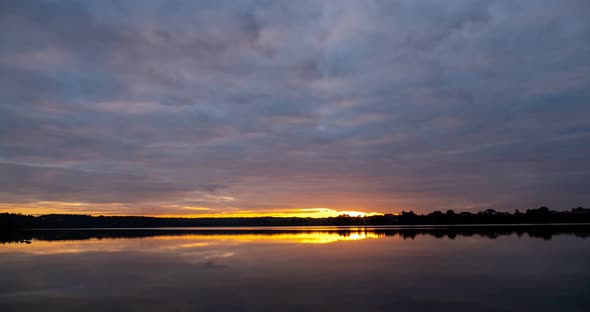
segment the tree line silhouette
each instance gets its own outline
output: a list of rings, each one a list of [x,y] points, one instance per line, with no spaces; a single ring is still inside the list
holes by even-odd
[[[388,214],[359,217],[354,217],[347,215],[341,215],[337,217],[317,218],[285,217],[216,218],[167,218],[136,216],[96,216],[69,214],[53,214],[36,216],[8,213],[0,213],[0,231],[12,231],[21,229],[44,228],[151,228],[174,227],[225,227],[248,226],[363,226],[386,225],[435,225],[496,224],[523,224],[562,223],[590,223],[590,209],[581,207],[575,208],[568,211],[553,211],[546,207],[541,207],[536,209],[528,209],[524,213],[517,210],[513,213],[497,211],[489,209],[475,213],[467,212],[456,213],[452,209],[445,212],[435,211],[429,214],[417,214],[412,211],[395,214]]]
[[[420,236],[432,236],[436,238],[443,238],[454,239],[458,237],[469,237],[476,236],[489,239],[495,239],[499,237],[513,235],[521,236],[526,235],[532,238],[538,238],[549,240],[558,235],[570,235],[580,238],[590,238],[590,227],[584,224],[570,224],[564,225],[552,224],[539,224],[534,226],[512,225],[470,226],[466,225],[440,226],[382,227],[352,228],[348,227],[342,228],[321,228],[317,229],[273,228],[196,229],[143,229],[139,228],[123,229],[46,229],[4,232],[0,232],[0,244],[13,243],[30,243],[34,240],[41,241],[64,241],[98,239],[114,239],[123,238],[127,239],[166,236],[186,236],[197,235],[205,237],[209,236],[242,235],[251,234],[263,236],[268,236],[290,234],[315,234],[320,233],[333,234],[345,237],[355,234],[366,235],[370,233],[378,237],[399,237],[403,239],[414,239]]]

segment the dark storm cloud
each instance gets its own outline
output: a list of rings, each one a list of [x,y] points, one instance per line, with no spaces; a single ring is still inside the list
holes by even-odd
[[[2,202],[60,201],[94,203],[120,203],[137,207],[162,207],[158,213],[183,213],[168,207],[203,206],[215,212],[297,207],[322,207],[382,211],[409,209],[492,207],[502,209],[527,208],[542,204],[566,208],[587,203],[590,153],[590,7],[586,1],[405,1],[184,1],[3,1],[0,5],[0,161]]]

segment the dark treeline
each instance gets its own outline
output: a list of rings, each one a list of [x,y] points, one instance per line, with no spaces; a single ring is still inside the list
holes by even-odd
[[[403,212],[399,215],[389,214],[361,217],[353,217],[346,215],[324,218],[272,217],[234,218],[166,218],[131,216],[98,216],[55,214],[36,216],[4,213],[0,213],[0,230],[5,231],[36,228],[147,228],[170,227],[194,227],[277,226],[362,226],[385,225],[450,225],[473,224],[515,224],[566,223],[590,223],[590,209],[580,207],[565,211],[553,211],[544,206],[537,209],[530,209],[523,213],[517,210],[513,213],[501,212],[490,209],[475,213],[466,212],[456,213],[452,210],[444,212],[436,211],[426,215],[415,214],[414,212]]]
[[[542,224],[540,225],[505,225],[471,226],[462,225],[452,226],[420,226],[385,228],[381,227],[355,228],[324,228],[299,230],[291,228],[281,228],[263,229],[259,228],[245,229],[136,229],[62,229],[27,230],[0,233],[0,244],[9,243],[29,243],[34,240],[41,241],[63,241],[97,239],[140,238],[163,236],[183,236],[194,235],[205,236],[253,234],[263,236],[268,236],[288,234],[314,234],[319,233],[334,234],[345,237],[355,234],[374,234],[379,237],[397,236],[406,239],[413,239],[419,236],[433,236],[437,238],[449,238],[478,236],[491,239],[495,239],[502,236],[514,235],[521,236],[526,235],[530,237],[549,240],[558,235],[571,235],[582,238],[590,238],[590,227],[584,224],[572,225],[554,225]]]

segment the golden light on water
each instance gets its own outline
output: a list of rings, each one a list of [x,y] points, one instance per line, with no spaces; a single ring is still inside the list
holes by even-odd
[[[95,238],[83,240],[46,241],[33,239],[30,244],[18,243],[10,243],[1,245],[0,252],[18,252],[41,255],[46,254],[80,253],[87,252],[118,252],[140,248],[148,252],[154,252],[170,250],[192,250],[206,248],[214,246],[230,246],[239,244],[323,244],[378,238],[382,236],[376,233],[358,230],[360,231],[343,231],[339,232],[327,231],[308,232],[296,231],[289,233],[257,234],[246,233],[226,234],[207,234],[171,235],[148,237],[138,239],[122,238]]]
[[[205,241],[209,243],[222,242],[257,243],[293,243],[316,244],[332,243],[342,241],[351,241],[375,238],[381,237],[377,233],[364,231],[335,233],[333,232],[295,232],[291,233],[269,234],[234,234],[212,235],[189,235],[180,237],[176,236],[168,236],[154,237],[153,240],[178,240]]]

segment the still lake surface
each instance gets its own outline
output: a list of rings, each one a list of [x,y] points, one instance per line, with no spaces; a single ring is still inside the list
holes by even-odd
[[[42,230],[4,236],[0,240],[0,311],[322,311],[590,311],[590,229],[586,226],[541,227],[537,226],[501,227],[317,228],[258,228],[86,230]]]

